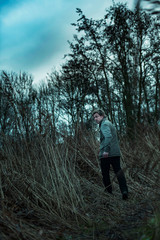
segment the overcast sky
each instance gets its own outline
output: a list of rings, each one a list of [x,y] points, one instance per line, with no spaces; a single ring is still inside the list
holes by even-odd
[[[76,8],[80,8],[88,18],[99,19],[103,18],[106,9],[113,5],[112,0],[0,0],[0,70],[14,71],[18,73],[24,71],[33,75],[35,82],[39,82],[40,80],[45,79],[46,74],[55,69],[59,69],[64,60],[63,61],[64,54],[69,53],[69,49],[68,40],[73,41],[73,34],[76,34],[75,28],[70,24],[76,22],[78,18],[78,14],[76,12]],[[129,8],[133,9],[134,0],[114,0],[115,3],[119,2],[128,3]]]

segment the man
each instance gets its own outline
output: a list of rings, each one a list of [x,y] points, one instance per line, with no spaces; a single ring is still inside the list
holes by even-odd
[[[128,190],[125,177],[123,172],[120,166],[120,150],[117,135],[115,128],[110,121],[107,120],[105,114],[101,109],[98,109],[93,111],[93,117],[97,124],[99,124],[100,130],[100,147],[99,156],[101,169],[103,178],[103,182],[105,187],[105,190],[109,192],[110,193],[112,193],[112,187],[110,179],[109,171],[110,169],[110,165],[112,165],[114,172],[115,173],[118,180],[119,185],[121,193],[122,193],[122,199],[126,200],[127,198],[128,200]]]

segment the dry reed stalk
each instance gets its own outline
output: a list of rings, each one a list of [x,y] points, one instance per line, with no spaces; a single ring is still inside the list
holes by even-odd
[[[75,231],[81,232],[81,229],[88,232],[87,234],[95,237],[96,232],[104,232],[108,229],[116,229],[115,226],[128,224],[129,219],[134,219],[129,223],[132,228],[137,224],[136,219],[143,219],[146,213],[144,209],[149,209],[149,215],[158,201],[159,180],[157,178],[157,170],[159,166],[159,152],[155,151],[154,157],[150,160],[150,155],[153,151],[153,146],[157,147],[152,139],[154,135],[151,131],[147,138],[141,136],[133,148],[127,141],[120,142],[123,156],[123,164],[129,187],[130,197],[128,202],[122,202],[117,182],[111,170],[112,184],[113,182],[114,195],[112,196],[103,192],[103,188],[101,175],[96,154],[95,146],[96,142],[91,138],[81,137],[81,141],[76,140],[64,141],[64,143],[56,145],[48,136],[38,139],[28,146],[24,144],[20,144],[21,148],[17,151],[14,145],[7,144],[3,150],[6,158],[1,163],[1,167],[2,190],[4,195],[4,199],[11,199],[11,205],[20,207],[23,202],[23,209],[30,209],[33,211],[32,218],[38,219],[38,224],[42,224],[50,232],[54,232],[56,228],[52,226],[52,222],[70,229],[75,233]],[[34,228],[32,237],[28,232],[21,216],[19,220],[24,224],[23,229],[24,239],[36,239],[36,226],[34,222],[28,229]],[[7,224],[11,224],[10,231],[16,231],[11,223]],[[3,217],[4,229],[7,223],[4,217]],[[39,239],[43,239],[44,234],[38,235]],[[123,227],[119,231],[122,237],[123,233]],[[10,217],[8,221],[12,221]],[[132,215],[129,218],[128,214]]]

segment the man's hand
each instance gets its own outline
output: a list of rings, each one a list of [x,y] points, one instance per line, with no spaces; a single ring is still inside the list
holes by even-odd
[[[108,152],[103,152],[103,158],[108,158]]]

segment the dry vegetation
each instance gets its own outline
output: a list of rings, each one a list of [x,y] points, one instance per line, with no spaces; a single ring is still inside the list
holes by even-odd
[[[159,212],[158,205],[160,201],[160,194],[159,190],[160,182],[159,174],[160,164],[160,137],[158,129],[149,127],[138,128],[135,139],[132,142],[125,138],[121,138],[122,161],[122,165],[125,172],[129,188],[129,198],[126,202],[122,200],[118,185],[113,173],[111,172],[113,182],[114,192],[113,197],[104,192],[97,156],[97,144],[95,140],[92,136],[81,132],[73,139],[70,137],[64,139],[64,143],[59,144],[55,144],[50,137],[43,137],[39,136],[33,141],[29,143],[24,140],[14,143],[5,138],[5,145],[1,148],[0,189],[1,204],[0,207],[0,239],[5,240],[15,239],[28,240],[84,240],[99,240],[97,239],[110,240],[151,239],[158,240],[158,225],[160,222],[157,217]],[[150,235],[153,238],[146,238]]]

